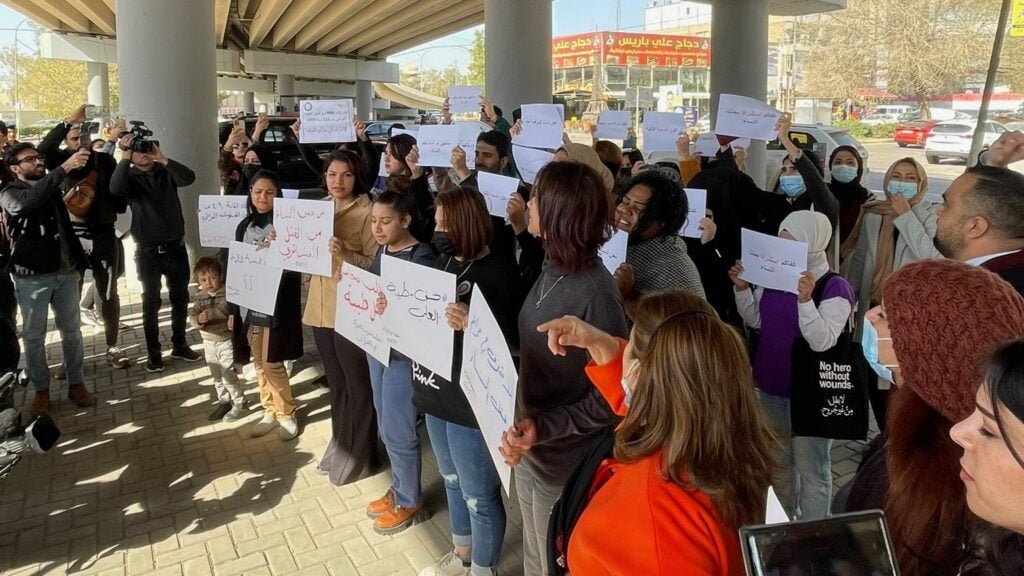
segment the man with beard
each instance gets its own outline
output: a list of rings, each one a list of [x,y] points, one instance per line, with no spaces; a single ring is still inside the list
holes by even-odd
[[[127,204],[123,198],[113,196],[110,192],[109,183],[117,163],[108,153],[96,152],[90,156],[86,165],[69,173],[62,184],[65,194],[78,195],[79,203],[72,199],[68,205],[72,226],[85,251],[94,283],[85,299],[99,309],[82,305],[81,316],[84,323],[104,327],[107,348],[106,360],[112,367],[125,369],[130,363],[128,358],[117,345],[120,325],[120,302],[118,293],[117,280],[123,272],[123,246],[117,236],[114,225],[118,214],[125,212]],[[44,158],[47,169],[54,170],[76,152],[87,147],[82,141],[88,136],[80,129],[86,118],[86,105],[82,105],[70,116],[51,130],[39,145],[38,151]],[[79,284],[81,290],[84,274]],[[88,197],[92,200],[81,200]]]
[[[84,384],[83,362],[84,358],[78,303],[79,270],[84,269],[87,261],[79,241],[74,234],[61,189],[61,183],[69,173],[86,166],[91,152],[86,149],[75,153],[60,166],[48,174],[43,164],[43,159],[32,144],[23,143],[12,146],[4,156],[4,161],[13,179],[0,193],[0,206],[6,213],[12,244],[9,268],[14,277],[18,302],[21,308],[28,375],[36,392],[32,407],[33,414],[49,410],[49,377],[45,347],[46,330],[50,305],[54,308],[56,325],[61,334],[61,342],[69,383],[68,396],[77,406],[86,407],[94,403]]]

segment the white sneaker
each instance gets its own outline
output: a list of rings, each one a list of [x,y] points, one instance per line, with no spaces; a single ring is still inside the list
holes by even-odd
[[[258,422],[252,425],[250,429],[250,438],[257,438],[265,435],[274,429],[278,425],[278,421],[272,416],[268,415],[264,415],[264,417]]]
[[[433,565],[426,568],[420,571],[419,576],[469,576],[471,571],[470,565],[466,563],[452,550],[440,559]]]
[[[293,417],[285,420],[280,420],[278,423],[280,427],[278,434],[281,439],[286,441],[291,440],[297,437],[299,431],[298,427],[297,418]]]
[[[236,404],[222,417],[222,421],[227,422],[232,422],[244,417],[247,413],[247,411],[241,404]]]

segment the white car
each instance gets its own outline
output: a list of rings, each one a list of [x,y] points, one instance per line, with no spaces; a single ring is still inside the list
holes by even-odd
[[[862,119],[860,123],[870,126],[874,126],[886,124],[896,124],[900,122],[899,118],[899,114],[893,113],[886,113],[884,114],[875,114],[869,115]]]
[[[924,149],[927,162],[931,164],[936,164],[943,158],[953,158],[967,160],[970,151],[977,120],[968,119],[941,122],[933,127],[925,143]],[[983,137],[983,146],[991,145],[1001,134],[1007,132],[1007,128],[995,121],[985,121],[985,131]]]

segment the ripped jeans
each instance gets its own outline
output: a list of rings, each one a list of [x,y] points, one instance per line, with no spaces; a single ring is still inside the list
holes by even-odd
[[[427,430],[446,489],[453,543],[457,547],[472,546],[472,565],[482,567],[493,567],[498,564],[506,526],[506,514],[501,495],[501,483],[480,430],[455,424],[429,415],[425,416]]]

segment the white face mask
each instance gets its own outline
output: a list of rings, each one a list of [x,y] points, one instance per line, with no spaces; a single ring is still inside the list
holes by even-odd
[[[624,392],[625,392],[625,398],[624,402],[627,408],[630,406],[631,402],[634,384],[631,381],[634,373],[638,365],[638,360],[632,359],[628,367],[624,372],[620,382]]]

